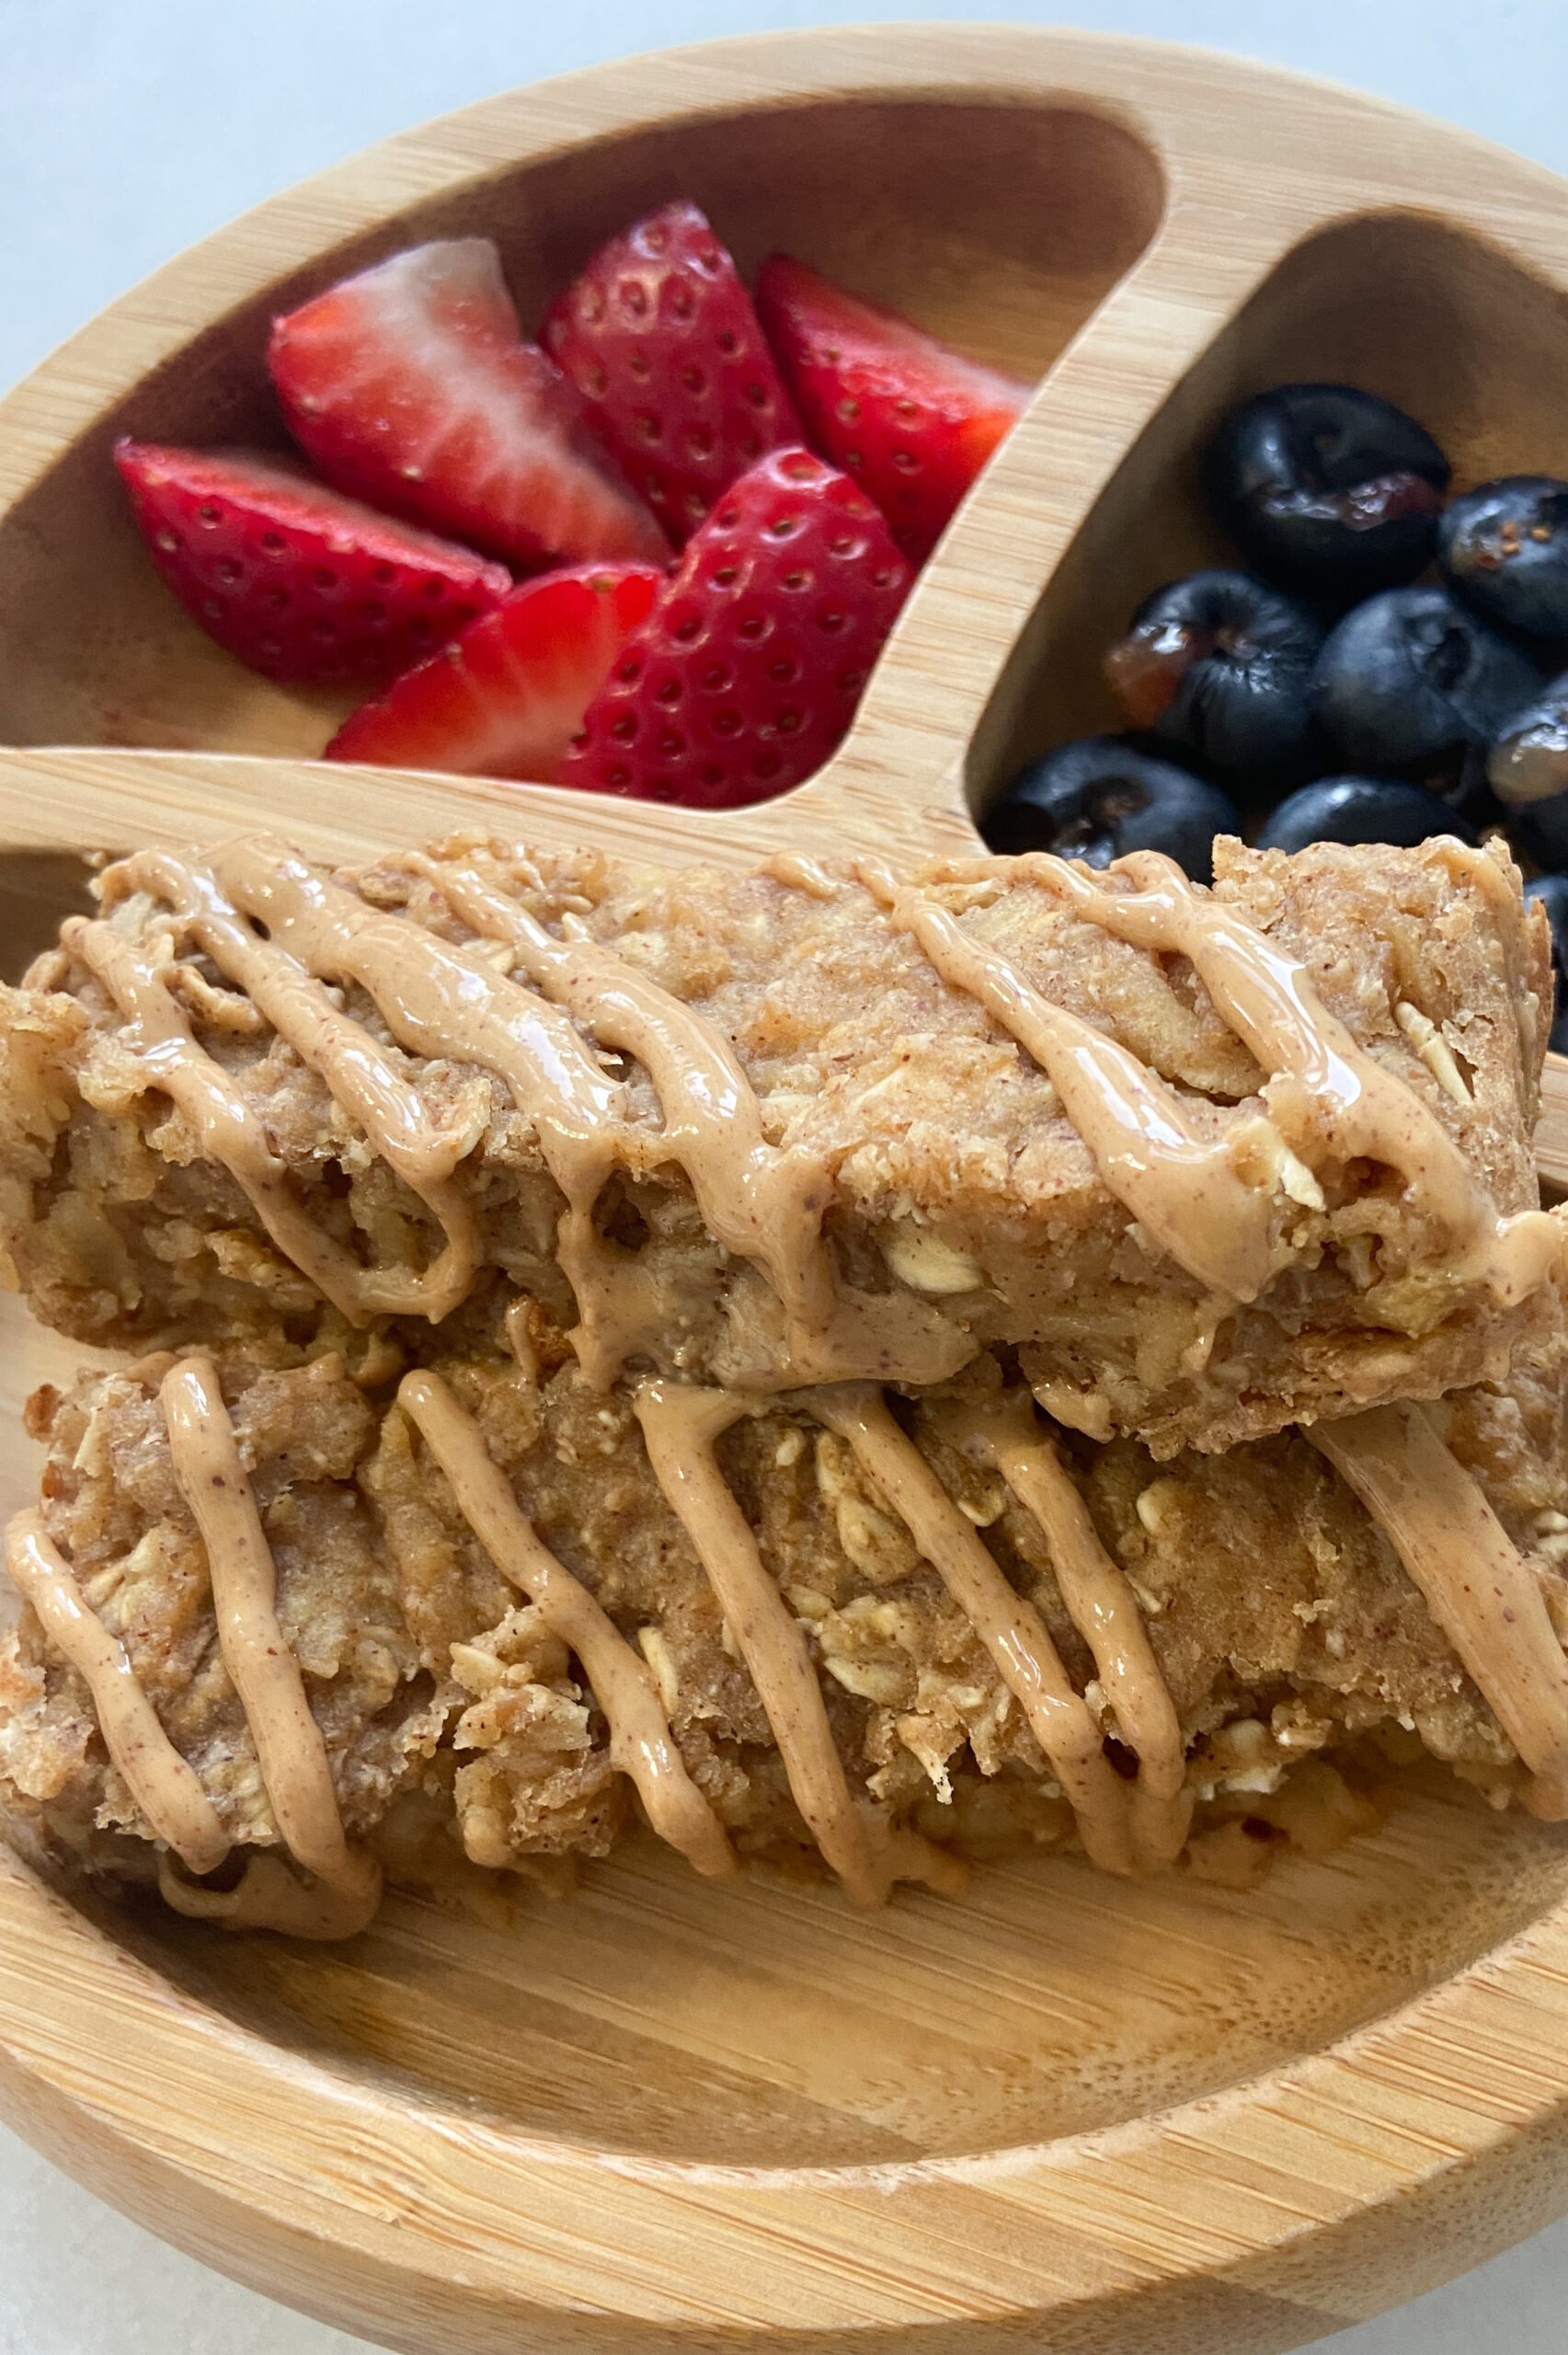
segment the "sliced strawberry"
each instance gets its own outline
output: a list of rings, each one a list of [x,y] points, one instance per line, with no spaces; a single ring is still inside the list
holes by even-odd
[[[813,443],[853,477],[882,509],[904,551],[917,564],[927,557],[978,474],[1015,421],[1033,388],[959,355],[895,311],[856,297],[786,255],[767,258],[757,281],[756,307]]]
[[[647,616],[664,576],[651,566],[618,566],[558,570],[523,583],[496,610],[472,625],[456,641],[396,681],[385,695],[353,713],[326,750],[326,759],[549,782],[631,632]]]
[[[715,809],[771,798],[816,772],[840,742],[912,577],[878,511],[846,477],[798,447],[773,453],[735,483],[692,539],[645,623],[631,638],[558,771],[559,783],[608,793]]]
[[[329,481],[386,508],[455,533],[521,567],[550,560],[665,559],[669,551],[652,517],[596,447],[574,393],[542,350],[523,340],[493,242],[478,238],[424,244],[343,282],[274,324],[267,359],[292,431]]]
[[[513,584],[504,569],[429,533],[394,522],[313,480],[295,462],[247,450],[198,452],[121,440],[114,456],[155,563],[167,585],[211,637],[258,672],[286,684],[371,685],[386,681],[452,638],[506,595]]]
[[[678,201],[602,247],[545,320],[542,339],[583,396],[601,436],[677,546],[682,545],[728,485],[772,448],[799,442],[801,428],[732,258],[695,204]]]

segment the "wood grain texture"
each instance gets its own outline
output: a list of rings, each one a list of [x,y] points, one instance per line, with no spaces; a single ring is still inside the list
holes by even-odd
[[[1461,481],[1508,465],[1568,465],[1568,207],[1559,182],[1477,142],[1337,90],[1150,44],[995,28],[892,28],[747,40],[575,76],[415,132],[254,213],[114,306],[0,408],[0,943],[10,971],[81,890],[80,853],[270,825],[328,859],[474,823],[658,859],[744,862],[774,846],[919,851],[973,842],[971,816],[1019,757],[1101,719],[1096,656],[1136,595],[1209,549],[1188,480],[1193,442],[1230,399],[1286,373],[1347,373],[1416,404],[1453,450]],[[1412,1789],[1381,1833],[1319,1864],[1290,1860],[1253,1899],[1177,1878],[1127,1887],[1060,1861],[984,1870],[964,1908],[911,1894],[868,1920],[830,1890],[759,1877],[715,1889],[650,1845],[635,1845],[557,1906],[525,1896],[485,1920],[396,1900],[367,1936],[331,1953],[94,1905],[0,1856],[0,2108],[62,2165],[154,2228],[271,2294],[401,2349],[551,2355],[828,2355],[852,2335],[881,2355],[1238,2355],[1294,2346],[1446,2278],[1568,2205],[1568,1844],[1437,1785]],[[333,711],[251,679],[212,649],[159,589],[122,514],[106,460],[113,433],[273,438],[258,358],[272,307],[415,235],[482,230],[500,237],[525,315],[631,212],[679,188],[709,204],[747,265],[778,243],[1042,383],[919,584],[839,758],[785,802],[718,819],[525,788],[312,766]],[[9,1307],[0,1321],[0,1505],[21,1501],[35,1474],[16,1419],[24,1391],[80,1358]],[[1568,1074],[1551,1074],[1542,1167],[1568,1183]]]

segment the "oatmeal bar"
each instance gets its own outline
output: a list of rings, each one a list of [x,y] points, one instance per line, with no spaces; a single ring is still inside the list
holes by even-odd
[[[1546,931],[1503,853],[1439,840],[1411,850],[1319,847],[1292,857],[1220,844],[1212,894],[1148,854],[1100,876],[1045,856],[937,865],[909,879],[781,857],[755,875],[632,871],[594,854],[551,857],[467,841],[326,881],[279,845],[248,840],[201,860],[145,852],[109,871],[101,920],[76,920],[0,1013],[0,1233],[13,1273],[43,1319],[87,1341],[148,1349],[205,1338],[256,1354],[428,1338],[498,1276],[544,1301],[596,1383],[646,1371],[766,1393],[826,1380],[946,1381],[989,1347],[1014,1350],[1042,1405],[1089,1437],[1211,1450],[1351,1407],[1496,1379],[1562,1237],[1539,1207],[1529,1147],[1551,991]]]
[[[1469,1637],[1420,1542],[1397,1548],[1320,1448],[1296,1433],[1159,1465],[1133,1442],[1095,1446],[1040,1415],[989,1356],[914,1404],[857,1385],[750,1404],[650,1378],[608,1396],[534,1304],[513,1304],[511,1347],[406,1373],[376,1411],[337,1357],[285,1371],[167,1357],[39,1397],[33,1418],[51,1441],[40,1513],[13,1525],[7,1556],[31,1603],[0,1655],[0,1798],[12,1821],[97,1869],[144,1878],[154,1867],[153,1834],[176,1846],[183,1821],[149,1780],[149,1755],[188,1769],[234,1853],[214,1878],[213,1857],[165,1854],[164,1889],[182,1910],[332,1935],[357,1926],[372,1908],[365,1843],[397,1878],[429,1878],[435,1848],[476,1866],[532,1873],[604,1853],[637,1805],[660,1835],[709,1874],[744,1859],[826,1860],[857,1897],[885,1896],[895,1878],[952,1886],[956,1857],[1081,1841],[1094,1861],[1119,1871],[1171,1864],[1245,1874],[1273,1835],[1310,1843],[1371,1820],[1346,1752],[1424,1749],[1502,1804],[1511,1795],[1561,1812],[1568,1626],[1562,1321],[1542,1315],[1506,1388],[1477,1389],[1431,1409],[1381,1409],[1333,1428],[1359,1480],[1349,1435],[1399,1411],[1416,1417],[1453,1497],[1482,1521],[1515,1581],[1506,1606],[1551,1658],[1519,1665],[1496,1626],[1470,1657]],[[325,1756],[360,1880],[313,1917],[280,1836],[307,1763],[275,1695],[250,1689],[230,1626],[220,1644],[212,1599],[255,1574],[231,1535],[214,1523],[189,1443],[205,1410],[243,1476],[276,1572],[275,1612]],[[125,1662],[155,1715],[140,1751],[105,1748]],[[119,1655],[120,1670],[89,1683],[83,1620]]]

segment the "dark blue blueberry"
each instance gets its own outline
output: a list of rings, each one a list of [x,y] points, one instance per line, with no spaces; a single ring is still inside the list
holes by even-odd
[[[1315,843],[1411,846],[1439,834],[1454,834],[1470,843],[1477,839],[1472,830],[1447,801],[1426,788],[1409,782],[1345,775],[1321,780],[1293,793],[1279,803],[1257,836],[1258,847],[1295,853]]]
[[[1203,460],[1203,481],[1211,507],[1250,562],[1272,579],[1303,594],[1343,603],[1412,580],[1430,559],[1450,469],[1441,448],[1417,422],[1384,398],[1352,387],[1329,383],[1278,385],[1242,403],[1224,419]]]
[[[1507,810],[1505,820],[1508,838],[1516,851],[1537,867],[1548,872],[1568,872],[1568,791],[1554,797]]]
[[[1567,672],[1551,683],[1536,699],[1514,715],[1489,749],[1486,775],[1500,801],[1515,809],[1568,792],[1568,676]]]
[[[1481,745],[1468,746],[1457,769],[1448,774],[1434,773],[1430,779],[1431,788],[1467,822],[1478,838],[1491,828],[1502,826],[1507,813],[1490,784],[1487,765],[1490,748]]]
[[[1194,880],[1209,881],[1212,874],[1212,842],[1216,833],[1240,832],[1236,806],[1223,790],[1170,762],[1151,757],[1115,735],[1101,735],[1067,743],[1022,768],[987,816],[982,829],[990,847],[1001,854],[1045,850],[1099,867],[1135,850],[1157,850],[1173,858]]]
[[[1550,872],[1525,883],[1526,901],[1539,901],[1546,910],[1551,931],[1552,968],[1555,986],[1554,1013],[1550,1045],[1558,1053],[1568,1053],[1568,875]]]
[[[1137,609],[1127,634],[1105,657],[1106,677],[1130,721],[1227,772],[1300,773],[1311,757],[1311,673],[1323,639],[1321,626],[1308,608],[1242,572],[1216,569],[1201,571],[1156,591]]]
[[[1350,764],[1379,770],[1424,766],[1461,756],[1466,746],[1494,740],[1516,712],[1539,694],[1539,673],[1528,655],[1482,624],[1441,586],[1416,586],[1382,592],[1353,609],[1331,632],[1318,663],[1312,696],[1318,722]]]
[[[1437,554],[1443,569],[1463,598],[1492,623],[1541,638],[1568,639],[1568,482],[1544,476],[1517,476],[1494,479],[1458,497],[1444,513],[1438,529]]]

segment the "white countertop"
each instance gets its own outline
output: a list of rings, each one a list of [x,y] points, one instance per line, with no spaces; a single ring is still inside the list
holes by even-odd
[[[620,54],[726,33],[876,17],[1055,19],[1055,8],[919,0],[582,0],[557,11],[506,0],[0,0],[0,386],[20,374],[102,304],[182,247],[290,182],[400,128],[497,90]],[[1568,173],[1568,10],[1553,0],[1067,0],[1074,22],[1230,48],[1362,86],[1455,120]],[[100,2206],[0,2131],[0,2355],[350,2355],[361,2343],[290,2315],[166,2249]],[[1562,2355],[1568,2293],[1568,2224],[1411,2307],[1337,2338],[1336,2355],[1466,2355],[1505,2334],[1508,2355]]]

